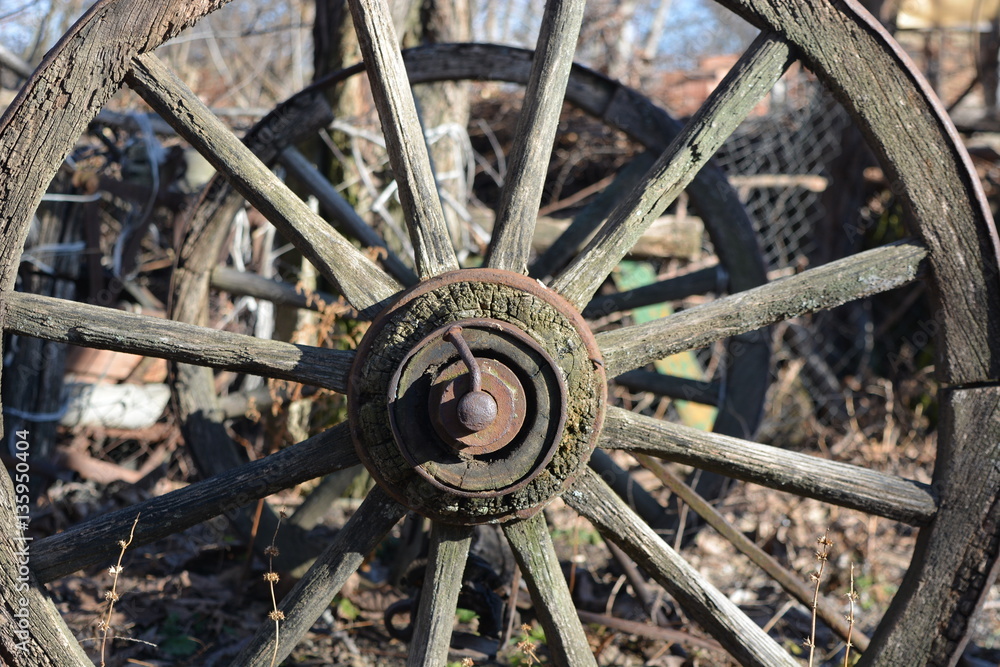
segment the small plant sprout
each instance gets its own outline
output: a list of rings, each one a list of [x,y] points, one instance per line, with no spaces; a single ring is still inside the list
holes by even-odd
[[[819,547],[816,551],[814,556],[818,564],[817,569],[810,574],[810,580],[814,582],[814,588],[811,609],[811,626],[810,637],[803,642],[809,650],[809,667],[813,667],[815,663],[816,633],[817,615],[819,600],[820,589],[825,569],[833,543],[829,538],[829,530],[826,530],[823,537],[817,540]]]
[[[279,644],[279,637],[280,623],[285,617],[283,612],[277,608],[275,589],[275,584],[280,581],[280,575],[273,570],[273,559],[281,553],[276,545],[276,538],[282,521],[286,515],[283,509],[279,514],[279,521],[275,527],[271,542],[265,549],[264,553],[268,558],[268,570],[264,575],[264,579],[269,585],[272,601],[272,609],[267,616],[275,623],[275,640],[270,666],[276,666]]]
[[[117,588],[118,579],[123,569],[122,562],[126,550],[133,541],[135,529],[140,517],[137,513],[127,540],[119,540],[118,544],[120,551],[117,564],[109,567],[109,573],[112,577],[112,587],[104,594],[108,604],[104,617],[98,626],[102,633],[100,657],[100,667],[106,667],[106,657],[105,653],[107,640],[110,632],[113,612],[115,604],[120,598]]]

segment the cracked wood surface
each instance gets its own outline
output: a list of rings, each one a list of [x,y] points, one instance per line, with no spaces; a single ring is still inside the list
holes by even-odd
[[[658,457],[695,466],[746,481],[916,525],[926,525],[936,514],[938,507],[932,486],[877,472],[859,466],[832,461],[818,457],[657,420],[616,408],[609,408],[602,436],[602,446],[606,449],[619,449]]]
[[[84,346],[163,358],[181,362],[301,382],[344,392],[353,353],[263,339],[107,308],[36,295],[15,292],[5,295],[5,329],[15,333]]]
[[[752,332],[760,328],[804,314],[839,305],[904,285],[917,278],[927,255],[926,249],[914,242],[903,242],[868,251],[745,291],[727,296],[648,323],[598,334],[597,340],[602,352],[608,374],[612,377],[680,351],[696,349],[727,337]]]

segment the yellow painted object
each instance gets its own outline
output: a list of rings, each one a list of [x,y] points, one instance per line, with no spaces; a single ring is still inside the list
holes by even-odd
[[[706,380],[705,372],[694,351],[685,351],[655,362],[656,371],[664,374],[698,380]],[[619,290],[623,291],[648,285],[656,281],[657,277],[651,265],[644,262],[626,262],[619,264],[619,270],[614,273],[614,281]],[[674,404],[683,424],[706,431],[712,431],[717,411],[715,407],[683,400],[675,400]],[[668,316],[673,312],[669,303],[661,303],[632,310],[633,321],[638,324]]]
[[[988,24],[1000,13],[1000,0],[902,0],[897,18],[897,28],[902,29],[957,28],[971,30],[988,30]]]

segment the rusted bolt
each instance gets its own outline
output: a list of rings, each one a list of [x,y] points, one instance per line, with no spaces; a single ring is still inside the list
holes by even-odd
[[[474,391],[467,394],[460,399],[457,409],[457,415],[460,422],[464,427],[473,432],[479,432],[491,425],[498,415],[498,405],[491,395],[484,391]]]
[[[458,325],[449,329],[444,336],[447,341],[452,342],[470,373],[470,391],[460,399],[457,408],[457,417],[462,426],[472,432],[479,432],[491,425],[497,417],[498,407],[495,399],[488,393],[482,390],[482,376],[480,367],[468,345],[461,334],[462,329]]]

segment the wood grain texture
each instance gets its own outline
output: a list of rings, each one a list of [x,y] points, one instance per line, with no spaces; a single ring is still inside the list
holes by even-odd
[[[727,291],[737,292],[766,283],[767,278],[755,231],[738,195],[715,164],[710,161],[696,173],[687,190],[692,207],[699,214],[722,265],[727,268]],[[679,123],[636,91],[586,68],[573,66],[566,92],[566,100],[646,146],[652,154],[660,154],[684,131]],[[412,82],[424,82],[450,78],[467,78],[527,82],[533,55],[525,50],[491,45],[453,44],[413,49],[404,54]],[[741,392],[726,392],[716,425],[717,429],[730,435],[749,436],[754,432],[761,416],[769,363],[769,333],[761,330],[741,340],[730,340],[727,353],[741,357],[741,363],[731,368],[730,386],[741,386]],[[592,229],[596,228],[624,194],[613,185],[607,195],[590,207],[577,229],[583,238],[567,240],[549,266],[544,263],[531,274],[538,278],[553,267],[559,268],[577,249]],[[641,159],[627,169],[638,179],[645,170]],[[620,185],[627,189],[630,178],[622,178]]]
[[[499,521],[516,513],[529,514],[560,492],[594,447],[600,428],[607,379],[592,360],[597,348],[585,339],[586,324],[578,315],[567,317],[553,293],[527,277],[491,269],[470,269],[462,273],[442,276],[420,284],[381,318],[360,344],[348,397],[352,425],[362,459],[389,492],[416,512],[447,523],[482,523]],[[515,366],[525,369],[521,382],[537,397],[539,407],[530,415],[538,430],[527,439],[531,444],[557,442],[542,474],[531,473],[542,459],[517,447],[499,464],[503,474],[525,483],[497,495],[454,495],[416,473],[398,443],[399,433],[410,440],[437,436],[418,421],[401,419],[398,411],[414,393],[390,388],[407,354],[440,328],[454,324],[456,314],[465,319],[485,318],[511,324],[535,340],[553,362],[521,356],[535,354],[472,324],[462,334],[473,350],[491,348]],[[501,483],[495,469],[478,465],[475,460],[437,459],[424,468],[453,487],[463,484],[467,490],[481,490]],[[393,424],[390,409],[397,413]],[[562,426],[555,420],[565,418]]]
[[[0,542],[0,589],[5,597],[0,616],[4,629],[0,634],[0,664],[12,667],[89,667],[93,665],[65,623],[58,609],[47,595],[37,574],[37,553],[39,542],[23,541],[22,526],[16,517],[28,515],[27,484],[5,471],[0,480],[0,532],[5,537]],[[109,543],[118,550],[114,541],[128,536],[128,528]],[[14,481],[22,488],[15,488]]]
[[[391,168],[398,185],[398,192],[416,258],[418,276],[423,279],[459,268],[446,223],[422,129],[417,114],[388,6],[384,0],[350,0],[351,12],[385,139]]]
[[[933,483],[941,499],[941,508],[934,522],[920,533],[915,558],[860,664],[889,666],[903,664],[956,665],[968,641],[972,621],[1000,572],[1000,387],[995,385],[981,388],[946,390],[940,396],[939,448]]]
[[[547,0],[523,104],[519,116],[498,211],[497,221],[486,259],[487,266],[526,274],[532,238],[559,119],[584,12],[585,0]]]
[[[345,297],[359,311],[371,313],[400,289],[398,284],[313,211],[282,182],[239,140],[211,112],[164,64],[150,53],[136,58],[127,80],[129,85],[230,181],[235,188],[288,238]]]
[[[413,637],[409,645],[407,667],[436,667],[446,664],[455,621],[455,615],[459,594],[463,584],[465,568],[472,539],[472,528],[467,526],[455,526],[434,521],[430,533],[430,549],[427,559],[427,570],[421,590]]]
[[[588,471],[563,497],[568,504],[594,524],[605,538],[619,546],[671,594],[691,617],[715,638],[737,661],[746,666],[771,667],[799,665],[782,648],[660,538],[592,471]]]
[[[245,199],[218,173],[207,186],[186,224],[173,274],[173,293],[170,316],[177,321],[207,326],[209,321],[210,280],[218,275],[214,270],[229,236],[233,216],[245,206]],[[224,474],[243,464],[242,446],[234,443],[225,423],[226,415],[220,407],[213,373],[208,368],[177,364],[173,376],[174,403],[186,445],[203,476]],[[308,88],[275,108],[250,129],[241,141],[265,164],[272,164],[286,145],[308,139],[332,121],[332,113],[322,90]],[[276,568],[294,574],[302,574],[322,548],[306,531],[289,522],[280,530],[277,540],[282,554],[274,559]],[[245,536],[273,534],[280,520],[273,508],[265,502],[258,517],[256,505],[229,513],[228,518],[235,531]],[[254,543],[259,556],[265,546],[258,539]]]
[[[929,485],[877,472],[858,466],[838,462],[658,420],[611,407],[608,411],[601,439],[601,447],[640,453],[690,465],[772,488],[916,525],[925,525],[935,516],[938,506],[934,491]]]
[[[688,190],[693,208],[701,216],[722,264],[729,269],[731,291],[740,291],[767,281],[761,253],[749,251],[757,246],[756,233],[738,195],[719,168],[710,161],[695,176]],[[682,126],[647,98],[617,81],[578,65],[573,65],[565,99],[610,126],[620,130],[658,155],[682,132]],[[534,54],[528,50],[502,46],[478,44],[440,44],[405,51],[404,57],[412,83],[464,78],[527,83]],[[595,216],[596,224],[607,214]]]
[[[916,232],[928,249],[936,286],[934,290],[935,325],[939,326],[945,343],[934,347],[939,356],[934,369],[942,381],[954,384],[990,381],[1000,377],[1000,299],[1000,241],[980,184],[957,132],[919,72],[908,70],[912,63],[876,20],[867,15],[856,0],[830,0],[820,3],[804,3],[791,0],[720,0],[720,4],[728,6],[761,28],[778,31],[797,46],[810,70],[815,71],[854,118],[886,172],[891,187],[905,202]]]
[[[299,179],[310,193],[316,197],[322,208],[340,224],[345,231],[366,246],[374,248],[381,248],[385,253],[383,260],[386,270],[404,285],[414,285],[418,280],[412,269],[403,262],[395,253],[388,249],[383,239],[354,209],[308,159],[294,147],[290,146],[280,153],[279,160],[295,178]]]
[[[25,293],[11,293],[5,296],[6,313],[5,329],[14,333],[90,347],[112,350],[283,379],[324,387],[341,392],[345,391],[353,353],[263,339],[107,308]]]
[[[472,101],[475,96],[473,88],[462,81],[433,83],[414,87],[413,94],[423,126],[427,132],[441,133],[428,148],[437,179],[437,185],[443,204],[444,214],[455,249],[464,247],[469,242],[464,202],[468,199],[468,184],[463,171],[464,138],[460,134],[449,131],[449,127],[469,128]],[[419,20],[408,20],[403,38],[404,44],[466,43],[473,40],[472,15],[475,9],[468,0],[427,0],[421,3],[414,2],[411,17],[419,16]]]
[[[92,565],[113,561],[119,551],[117,542],[128,530],[137,514],[142,515],[134,536],[133,546],[147,544],[217,516],[235,511],[273,493],[319,476],[358,464],[347,425],[341,425],[273,454],[177,490],[83,522],[61,533],[39,540],[32,545],[32,567],[40,581],[47,582]]]
[[[701,258],[705,225],[701,219],[693,215],[677,216],[666,214],[658,218],[640,237],[629,253],[632,258],[676,258],[691,261]],[[593,221],[594,225],[599,225],[607,215],[599,211],[599,202],[595,199],[593,209],[589,205],[573,220],[542,215],[537,216],[531,243],[532,250],[543,254],[555,244],[562,243],[564,234],[583,216]],[[473,208],[470,212],[472,221],[491,234],[495,223],[495,216],[491,209]],[[530,272],[535,270],[533,265],[528,273],[542,281],[543,275]],[[617,203],[617,199],[609,195],[610,207]],[[569,257],[576,253],[576,247],[570,249]],[[605,189],[597,199],[601,199]],[[596,217],[590,216],[593,211]]]
[[[771,33],[763,33],[754,42],[651,169],[644,180],[612,213],[607,222],[581,253],[553,282],[553,288],[581,309],[597,290],[613,268],[626,254],[641,234],[677,197],[742,121],[771,89],[792,62],[790,47],[785,41]]]
[[[560,667],[584,667],[597,664],[575,610],[574,604],[551,540],[543,512],[530,518],[503,524],[503,530],[530,591],[535,613],[539,618],[545,632],[546,641],[555,664]]]
[[[96,3],[45,58],[0,119],[0,307],[0,326],[6,309],[6,297],[13,288],[16,272],[32,216],[55,172],[95,114],[117,90],[136,51],[149,50],[196,22],[200,17],[225,4],[226,0],[165,0],[157,3],[146,0],[103,0]],[[10,630],[0,633],[0,662],[12,665],[90,665],[41,587],[31,578],[25,594],[31,619],[29,635],[21,648],[11,645],[17,639]],[[20,583],[16,581],[18,527],[10,524],[1,527],[5,538],[0,544],[0,568],[6,577],[0,585],[6,603],[0,611],[0,623],[9,629],[17,627],[18,619],[13,616],[20,600],[12,599]],[[13,519],[14,491],[8,479],[0,484],[0,502],[4,516]]]
[[[683,350],[696,349],[730,336],[748,333],[777,322],[808,313],[841,305],[850,301],[905,285],[916,278],[927,255],[925,247],[913,242],[904,242],[868,251],[755,288],[719,299],[646,324],[601,333],[597,337],[609,376],[614,376]]]
[[[405,509],[387,496],[379,487],[374,487],[347,523],[343,526],[306,574],[282,600],[278,608],[284,615],[278,634],[277,659],[272,663],[275,646],[275,622],[270,620],[263,621],[249,643],[231,664],[241,667],[269,667],[273,664],[281,664],[328,607],[349,576],[355,572],[366,557],[405,514]]]

